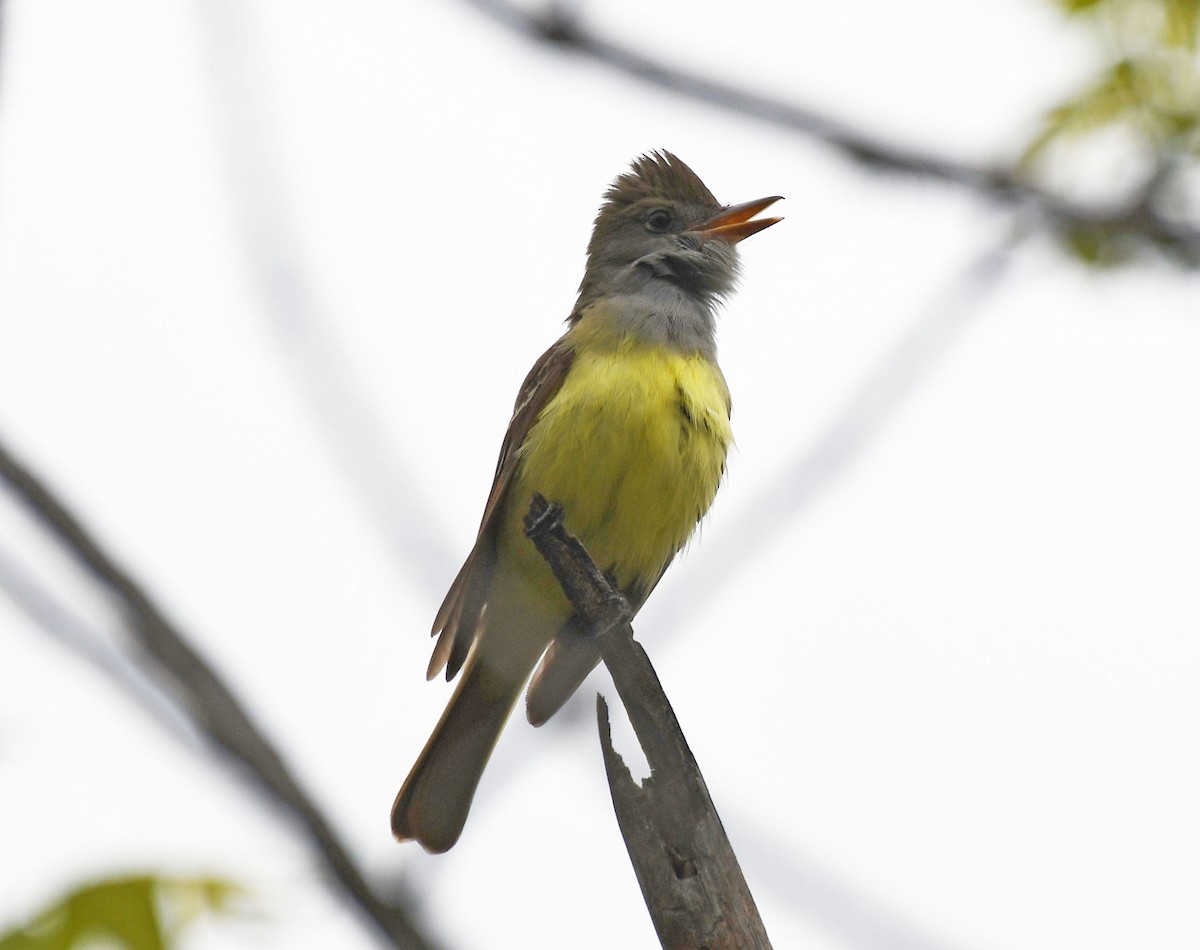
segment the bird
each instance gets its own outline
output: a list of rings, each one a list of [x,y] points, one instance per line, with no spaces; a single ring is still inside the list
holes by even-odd
[[[755,217],[781,196],[723,206],[686,163],[667,150],[641,154],[608,188],[593,226],[583,278],[563,335],[535,362],[519,391],[474,545],[451,585],[433,624],[434,648],[426,679],[463,674],[443,714],[394,801],[390,827],[399,841],[416,840],[430,853],[444,853],[460,839],[483,770],[525,686],[527,720],[540,726],[561,707],[599,661],[599,646],[582,631],[555,577],[522,528],[534,492],[562,506],[564,524],[584,545],[597,565],[617,584],[636,613],[706,514],[721,483],[732,438],[730,394],[716,357],[715,317],[738,279],[738,243],[782,219]]]

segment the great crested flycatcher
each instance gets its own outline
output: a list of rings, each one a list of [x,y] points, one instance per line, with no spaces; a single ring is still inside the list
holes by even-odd
[[[690,168],[667,151],[640,156],[610,187],[594,224],[585,272],[566,333],[536,362],[521,386],[475,544],[438,611],[432,632],[440,635],[427,671],[430,680],[444,667],[449,680],[463,667],[459,686],[394,802],[391,827],[398,840],[416,839],[430,852],[445,852],[459,839],[480,776],[531,671],[537,666],[527,696],[527,718],[538,726],[559,709],[599,661],[598,646],[578,631],[570,606],[547,564],[523,532],[523,519],[535,491],[563,505],[566,528],[580,538],[595,562],[616,581],[636,611],[707,512],[721,480],[730,443],[730,395],[716,360],[715,310],[736,284],[738,242],[777,222],[779,218],[752,219],[778,196],[723,207]]]

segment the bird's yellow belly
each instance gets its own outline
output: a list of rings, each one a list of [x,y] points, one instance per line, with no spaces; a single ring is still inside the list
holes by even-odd
[[[566,527],[580,538],[599,567],[614,574],[622,588],[653,584],[671,557],[683,546],[710,505],[717,490],[731,440],[728,392],[718,367],[700,356],[685,356],[660,347],[627,347],[580,352],[560,390],[548,404],[524,441],[506,518],[520,520],[534,491],[564,506]],[[534,575],[539,590],[556,585],[533,546],[519,531],[507,530],[501,537],[519,540],[517,550],[504,553],[520,564],[520,572]]]

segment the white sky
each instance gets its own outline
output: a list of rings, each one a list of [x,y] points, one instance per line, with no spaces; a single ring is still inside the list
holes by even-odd
[[[387,808],[450,691],[423,681],[431,617],[472,538],[514,394],[529,364],[556,336],[573,300],[591,220],[605,186],[637,153],[664,146],[683,156],[725,202],[783,193],[786,222],[745,245],[745,280],[721,325],[722,363],[734,394],[738,453],[702,538],[669,574],[637,622],[700,763],[777,947],[1011,950],[1195,946],[1200,940],[1200,771],[1193,748],[1200,715],[1200,454],[1196,448],[1200,345],[1194,279],[1161,266],[1088,274],[1039,241],[1024,247],[983,306],[952,310],[911,390],[888,377],[873,390],[893,413],[813,504],[750,522],[757,501],[814,443],[876,365],[952,288],[961,270],[1005,236],[1006,216],[938,186],[875,178],[822,148],[520,43],[462,4],[8,0],[0,65],[0,433],[63,494],[149,587],[250,704],[371,872],[407,877],[449,947],[648,947],[655,940],[608,803],[587,687],[559,720],[539,732],[514,719],[487,773],[461,844],[437,859],[389,839]],[[321,888],[311,858],[288,828],[0,597],[0,924],[21,918],[76,879],[145,868],[233,875],[258,892],[262,918],[201,928],[189,947],[370,947],[372,937]],[[785,94],[892,137],[981,162],[1012,158],[1044,109],[1087,73],[1089,46],[1033,0],[805,5],[620,2],[585,6],[596,26],[672,60]],[[298,384],[297,363],[343,370],[372,416],[348,436],[375,466],[352,481]],[[4,497],[0,504],[0,551],[112,630],[112,617]],[[320,337],[281,323],[270,302],[309,292]],[[274,234],[305,268],[265,285],[263,238]]]

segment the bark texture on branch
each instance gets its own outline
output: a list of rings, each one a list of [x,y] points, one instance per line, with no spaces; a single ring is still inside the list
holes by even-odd
[[[564,530],[561,508],[536,494],[526,519],[526,531],[550,565],[589,634],[598,637],[603,656],[653,774],[639,786],[612,745],[607,704],[599,696],[597,706],[601,746],[618,823],[662,946],[674,950],[744,950],[771,947],[766,931],[700,771],[646,652],[633,640],[631,607],[591,560],[582,544]]]

